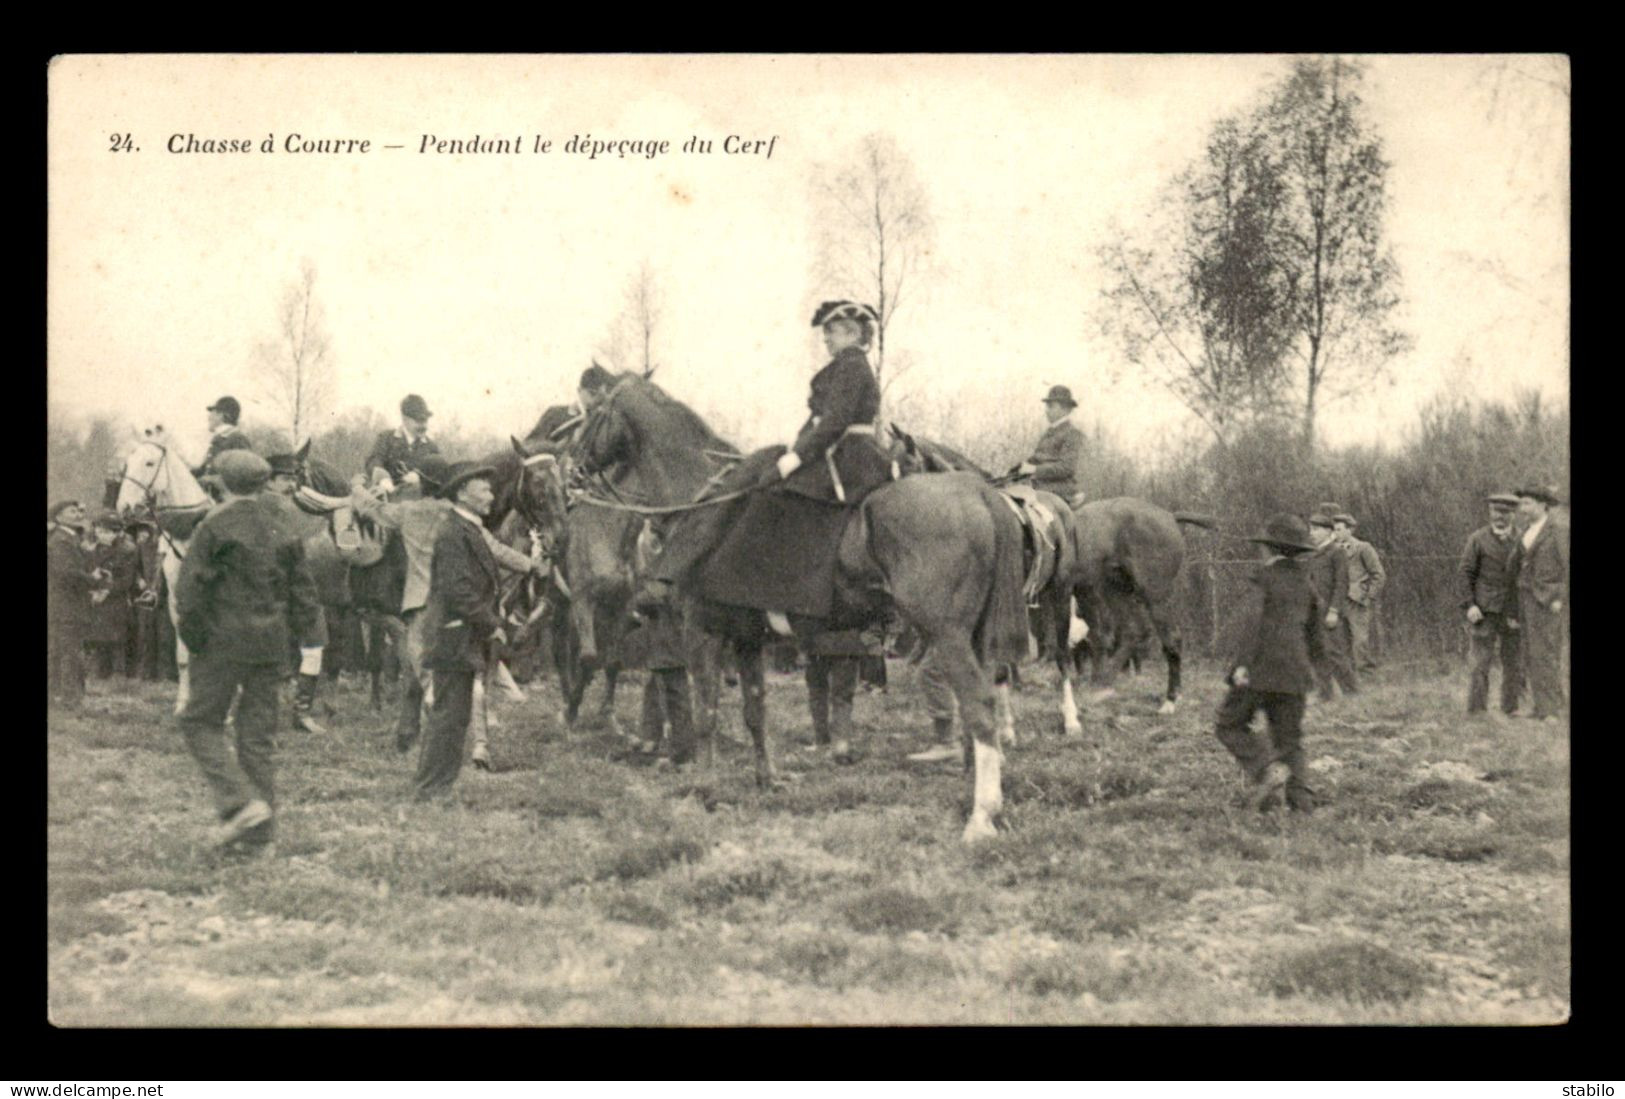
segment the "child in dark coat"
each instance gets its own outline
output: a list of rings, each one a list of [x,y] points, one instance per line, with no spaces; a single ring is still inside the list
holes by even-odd
[[[657,752],[664,724],[670,723],[671,762],[678,767],[693,762],[696,748],[687,672],[687,650],[682,612],[673,604],[670,593],[644,590],[639,596],[636,611],[641,624],[624,639],[623,650],[627,663],[647,669],[642,708],[640,736],[644,753]],[[646,525],[639,537],[637,546],[640,565],[652,561],[659,550],[659,538],[652,525]]]
[[[1306,523],[1297,516],[1282,514],[1269,519],[1262,534],[1249,539],[1264,546],[1265,560],[1252,579],[1258,590],[1236,636],[1233,661],[1227,679],[1230,689],[1218,711],[1215,734],[1242,766],[1250,782],[1248,799],[1253,808],[1265,809],[1284,786],[1289,807],[1306,812],[1314,808],[1300,738],[1307,693],[1315,687],[1314,662],[1321,657],[1323,605],[1299,556],[1314,551]],[[1267,737],[1255,733],[1251,727],[1254,716],[1262,708],[1269,728]]]

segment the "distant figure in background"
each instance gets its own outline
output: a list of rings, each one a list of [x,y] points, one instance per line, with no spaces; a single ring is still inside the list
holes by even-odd
[[[597,405],[613,386],[616,380],[615,375],[595,362],[581,375],[578,385],[577,399],[580,411],[584,414],[589,412]]]
[[[204,461],[191,472],[213,492],[218,492],[219,487],[216,476],[216,463],[221,454],[234,450],[252,450],[251,442],[238,425],[241,413],[240,403],[230,395],[221,398],[207,408],[210,438]]]
[[[1313,666],[1320,653],[1324,607],[1300,558],[1315,550],[1302,518],[1280,513],[1266,523],[1263,532],[1249,539],[1263,546],[1264,562],[1252,579],[1258,589],[1234,636],[1231,666],[1225,681],[1231,686],[1217,713],[1215,734],[1241,765],[1250,782],[1246,800],[1254,809],[1267,809],[1284,786],[1288,807],[1304,813],[1314,809],[1315,794],[1308,785],[1301,726],[1308,692],[1314,685]],[[1269,738],[1257,736],[1250,726],[1258,710],[1266,712]]]
[[[124,677],[129,674],[126,656],[132,617],[131,603],[136,593],[139,559],[135,548],[124,535],[120,517],[110,509],[97,513],[94,529],[97,544],[91,555],[92,566],[106,574],[105,587],[92,593],[90,621],[86,639],[97,678]]]
[[[131,666],[133,674],[144,680],[160,679],[158,617],[161,613],[160,598],[161,568],[157,527],[151,520],[139,519],[130,523],[127,529],[137,556],[136,592],[132,601]]]
[[[76,709],[83,700],[85,689],[84,643],[90,626],[92,592],[103,589],[106,576],[95,569],[82,544],[82,529],[87,517],[83,505],[77,500],[61,500],[48,511],[47,564],[48,691],[51,699],[70,709]]]
[[[1370,640],[1371,625],[1377,600],[1386,582],[1386,573],[1375,548],[1355,535],[1357,521],[1347,511],[1333,514],[1335,533],[1348,559],[1349,575],[1349,596],[1347,614],[1350,632],[1352,662],[1358,673],[1365,674],[1375,671],[1376,665],[1371,653]]]
[[[1536,485],[1518,490],[1520,513],[1527,523],[1516,550],[1518,618],[1522,628],[1524,663],[1532,697],[1531,718],[1555,722],[1567,705],[1562,683],[1561,652],[1564,629],[1563,612],[1568,605],[1569,557],[1568,532],[1551,523],[1550,508],[1560,502],[1555,487]]]
[[[400,403],[401,425],[398,429],[380,434],[363,466],[371,484],[383,488],[385,492],[393,492],[398,484],[408,483],[415,479],[415,472],[422,460],[431,455],[439,455],[439,447],[428,435],[428,421],[432,415],[423,397],[410,393]]]
[[[1052,387],[1043,400],[1044,412],[1049,425],[1040,437],[1031,456],[1017,467],[1018,474],[1030,475],[1033,487],[1053,493],[1072,504],[1078,495],[1077,472],[1084,445],[1084,435],[1071,418],[1077,404],[1067,386],[1057,385]]]
[[[1345,695],[1357,693],[1359,688],[1352,660],[1352,643],[1347,617],[1350,589],[1347,557],[1334,535],[1334,521],[1331,513],[1321,510],[1311,515],[1308,521],[1313,550],[1306,563],[1307,574],[1324,614],[1325,631],[1320,650],[1321,654],[1314,667],[1321,701],[1330,701],[1336,697],[1334,681]]]
[[[189,648],[191,694],[178,722],[189,750],[209,784],[224,827],[219,842],[247,853],[262,853],[272,841],[275,827],[274,748],[279,686],[292,637],[306,644],[313,638],[320,610],[302,539],[288,524],[281,502],[262,492],[271,472],[265,460],[248,451],[234,451],[218,457],[217,468],[227,499],[204,518],[191,537],[174,590],[178,633]],[[235,753],[225,743],[225,720],[239,688],[241,692],[235,719]]]
[[[1471,628],[1470,678],[1467,711],[1470,715],[1486,712],[1491,664],[1499,647],[1501,673],[1500,709],[1509,716],[1517,711],[1523,681],[1514,558],[1517,542],[1512,521],[1519,497],[1505,492],[1488,496],[1489,524],[1474,531],[1466,540],[1458,570],[1461,581],[1461,604]]]

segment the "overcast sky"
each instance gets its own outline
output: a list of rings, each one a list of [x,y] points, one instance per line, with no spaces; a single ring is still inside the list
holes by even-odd
[[[305,259],[315,264],[338,376],[337,408],[368,405],[393,418],[402,394],[421,392],[442,419],[502,433],[526,430],[546,406],[567,399],[621,306],[624,286],[645,259],[658,271],[666,308],[654,351],[666,389],[729,425],[745,446],[789,439],[805,414],[806,378],[826,360],[815,331],[809,182],[818,164],[841,158],[870,131],[890,134],[913,160],[937,225],[935,269],[898,315],[889,347],[912,362],[893,392],[956,399],[968,424],[993,401],[1030,406],[1035,436],[1043,387],[1064,382],[1124,443],[1145,453],[1189,419],[1172,397],[1109,376],[1121,353],[1099,330],[1101,275],[1093,256],[1112,222],[1131,221],[1200,150],[1213,120],[1254,100],[1290,63],[1284,57],[810,58],[64,58],[50,72],[48,395],[72,416],[102,413],[170,425],[201,452],[205,404],[227,392],[268,421],[250,366],[254,346],[275,334],[277,301]],[[1404,325],[1417,339],[1389,387],[1323,412],[1323,436],[1332,442],[1391,440],[1418,404],[1443,390],[1497,398],[1525,386],[1567,399],[1569,126],[1563,62],[1530,57],[1494,76],[1480,58],[1372,57],[1367,101],[1391,163],[1389,230],[1405,283]],[[421,137],[548,137],[549,155],[419,155]],[[589,133],[595,138],[670,139],[673,151],[653,160],[564,154],[563,141]],[[274,155],[177,155],[164,151],[171,134],[277,142]],[[280,146],[289,133],[373,141],[367,155],[288,154]],[[776,139],[771,159],[721,153],[726,135]],[[717,142],[709,157],[678,152],[690,134]],[[111,134],[128,132],[140,152],[109,152]]]

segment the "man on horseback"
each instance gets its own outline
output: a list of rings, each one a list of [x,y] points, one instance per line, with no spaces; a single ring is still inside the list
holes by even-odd
[[[1078,502],[1077,471],[1084,444],[1084,435],[1071,419],[1077,404],[1067,386],[1054,385],[1043,400],[1044,412],[1049,425],[1041,436],[1031,456],[1017,467],[1017,473],[1030,476],[1033,487],[1051,492],[1074,507]]]
[[[208,448],[203,462],[192,470],[193,475],[208,486],[214,483],[215,463],[220,454],[233,450],[253,450],[252,446],[247,436],[238,426],[241,413],[240,403],[233,397],[227,394],[206,408],[210,433]]]
[[[409,480],[419,464],[427,456],[440,454],[438,445],[428,437],[428,421],[432,414],[422,396],[410,393],[400,404],[401,425],[397,430],[380,433],[363,467],[371,484],[383,487],[385,492],[393,492],[397,484]]]

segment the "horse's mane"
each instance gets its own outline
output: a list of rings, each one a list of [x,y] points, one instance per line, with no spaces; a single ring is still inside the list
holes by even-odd
[[[307,457],[305,461],[305,479],[308,487],[326,496],[348,496],[350,492],[349,481],[330,463],[322,459]]]
[[[698,438],[701,448],[728,451],[737,450],[732,444],[718,436],[701,417],[684,403],[672,397],[652,381],[635,372],[626,372],[619,376],[617,387],[627,386],[626,394],[633,401],[633,407],[625,410],[630,413],[636,413],[636,402],[641,400],[648,404],[651,417],[632,417],[644,420],[644,426],[653,428],[654,424],[646,422],[653,416],[663,417],[668,421],[676,420],[675,424],[668,422],[660,425],[662,432],[681,431]]]

